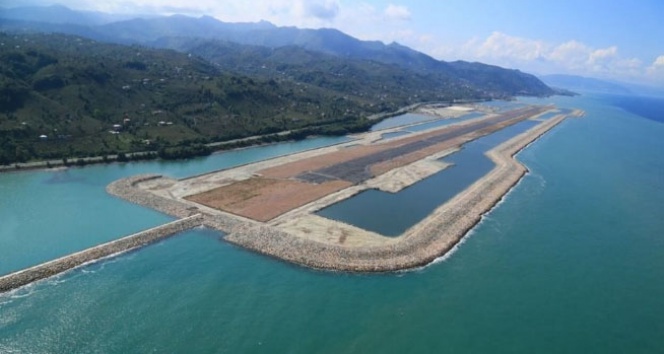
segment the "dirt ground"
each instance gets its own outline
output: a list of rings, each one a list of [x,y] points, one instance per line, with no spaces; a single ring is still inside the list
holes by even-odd
[[[294,180],[255,177],[218,188],[199,194],[188,197],[185,199],[217,209],[223,210],[234,214],[265,222],[288,211],[332,193],[350,186],[350,182],[340,181],[334,181],[318,185],[314,185]]]
[[[441,128],[414,135],[369,145],[358,145],[312,157],[297,160],[255,171],[253,177],[247,178],[197,194],[186,197],[188,200],[231,213],[264,222],[345,188],[363,183],[368,180],[427,157],[455,147],[482,134],[494,131],[502,127],[527,118],[544,108],[539,107],[513,111],[479,121]],[[392,189],[401,188],[395,184]]]

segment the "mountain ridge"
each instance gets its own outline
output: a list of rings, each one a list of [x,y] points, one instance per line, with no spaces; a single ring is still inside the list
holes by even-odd
[[[451,63],[437,60],[428,55],[397,43],[385,44],[379,41],[362,41],[333,28],[310,29],[302,29],[295,27],[279,27],[265,21],[246,23],[231,23],[220,21],[207,15],[197,18],[181,15],[150,18],[139,18],[113,22],[97,26],[87,26],[89,34],[82,27],[70,28],[61,26],[53,29],[67,33],[71,29],[75,34],[101,40],[125,44],[153,45],[164,38],[177,37],[204,38],[231,41],[239,44],[264,46],[273,48],[285,46],[297,46],[310,50],[347,58],[378,61],[387,64],[394,64],[422,74],[454,78],[484,91],[489,95],[496,98],[518,95],[551,95],[556,93],[532,75],[518,71],[480,63],[455,62]],[[500,81],[507,79],[510,83],[504,88],[500,86]],[[40,24],[40,31],[48,31],[48,25]],[[495,78],[487,77],[495,74]]]
[[[125,20],[91,25],[85,16],[71,23],[40,22],[38,15],[27,20],[3,10],[0,14],[0,124],[0,164],[20,162],[36,159],[68,158],[158,150],[161,157],[182,157],[209,151],[200,145],[260,135],[258,142],[301,138],[314,134],[336,135],[366,129],[373,124],[367,117],[424,102],[446,102],[508,98],[518,95],[549,96],[555,92],[532,75],[485,64],[460,61],[444,62],[396,43],[385,44],[378,41],[361,41],[335,29],[301,29],[294,27],[278,27],[268,22],[232,24],[222,22],[208,16],[196,18],[180,15]],[[46,11],[68,11],[58,7],[48,7]]]
[[[628,95],[633,93],[630,89],[620,84],[595,78],[575,75],[559,74],[552,74],[550,75],[541,75],[540,79],[549,85],[575,91],[579,91],[599,93],[621,94]]]

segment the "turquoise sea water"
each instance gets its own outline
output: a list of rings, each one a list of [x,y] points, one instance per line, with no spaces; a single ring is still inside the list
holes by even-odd
[[[476,353],[559,353],[563,352],[638,353],[661,352],[664,347],[664,214],[664,124],[634,115],[598,96],[525,101],[586,109],[587,117],[567,120],[518,155],[531,171],[448,258],[417,271],[374,275],[361,275],[312,271],[240,249],[218,240],[219,234],[205,230],[195,230],[132,253],[86,267],[0,296],[0,353],[142,353],[146,352],[223,353],[408,353],[453,352]],[[36,263],[49,255],[33,256],[33,249],[72,244],[94,229],[110,238],[115,228],[120,233],[160,223],[166,217],[119,201],[106,201],[102,186],[117,177],[141,172],[178,171],[188,164],[152,164],[113,165],[70,170],[63,183],[47,183],[56,172],[32,172],[0,176],[0,273],[22,266],[24,257]],[[88,196],[76,212],[85,214],[101,206],[110,212],[103,217],[85,221],[91,225],[84,229],[71,214],[71,202],[61,200],[80,189]],[[44,205],[13,208],[14,202],[30,197]]]
[[[31,266],[169,221],[170,217],[107,195],[104,187],[116,179],[143,173],[158,173],[179,178],[242,164],[258,159],[263,159],[313,148],[348,141],[345,137],[311,140],[239,150],[184,162],[158,162],[100,165],[56,171],[43,171],[0,174],[0,275]]]

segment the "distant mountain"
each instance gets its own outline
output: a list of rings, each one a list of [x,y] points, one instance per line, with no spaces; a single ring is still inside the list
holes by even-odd
[[[544,75],[539,78],[549,86],[562,88],[574,91],[579,91],[601,93],[616,94],[627,95],[632,94],[632,91],[623,85],[598,79],[571,75]]]
[[[184,16],[124,19],[97,13],[73,11],[60,5],[43,8],[0,9],[0,164],[40,158],[77,157],[157,149],[166,156],[185,156],[203,151],[191,145],[260,135],[267,141],[302,137],[312,134],[343,134],[368,128],[373,122],[366,118],[377,113],[390,112],[413,103],[506,98],[518,95],[549,95],[557,93],[532,75],[480,63],[440,61],[399,44],[359,40],[334,29],[300,29],[293,27],[278,27],[268,22],[248,23],[225,23],[210,17],[193,18]]]
[[[23,30],[32,28],[38,31],[70,33],[98,40],[127,44],[137,44],[158,46],[162,43],[167,43],[169,38],[197,38],[221,40],[240,44],[273,48],[287,47],[297,47],[342,58],[373,61],[393,65],[412,71],[412,74],[429,76],[434,80],[440,79],[457,87],[465,87],[471,90],[483,92],[487,97],[502,98],[517,95],[551,95],[556,93],[535,77],[529,74],[480,63],[456,62],[450,63],[437,60],[425,54],[396,43],[387,44],[377,41],[361,41],[335,29],[301,29],[293,27],[278,27],[268,22],[246,23],[226,23],[207,16],[196,18],[178,15],[168,17],[140,18],[97,25],[92,24],[85,26],[78,20],[72,28],[70,24],[38,22],[25,16],[23,18],[30,21],[19,21],[16,15],[14,22],[6,21],[0,24],[0,29],[9,30]]]
[[[286,46],[296,46],[309,50],[333,55],[343,58],[370,60],[388,64],[393,64],[426,75],[434,74],[438,76],[458,79],[490,94],[503,95],[550,95],[554,92],[533,75],[480,63],[457,62],[449,63],[437,60],[425,54],[396,43],[386,45],[378,41],[361,41],[335,29],[301,29],[293,27],[277,27],[266,22],[251,24],[243,23],[239,24],[225,23],[210,17],[193,18],[182,16],[172,16],[156,19],[121,21],[104,26],[103,33],[115,33],[119,39],[126,41],[139,39],[143,43],[157,43],[165,37],[191,37],[220,39],[236,43],[275,48]]]
[[[664,97],[664,87],[661,86],[657,87],[639,84],[620,83],[627,88],[636,95],[656,97]]]
[[[373,61],[340,57],[295,46],[286,46],[275,48],[260,46],[243,45],[231,42],[208,39],[175,38],[171,37],[154,42],[157,47],[174,49],[199,56],[217,65],[224,70],[251,76],[292,81],[334,91],[339,94],[380,100],[385,109],[398,108],[385,106],[390,101],[397,101],[404,105],[425,101],[451,101],[457,99],[486,99],[490,97],[485,92],[456,79],[450,78],[442,74],[427,75],[390,64]]]
[[[61,5],[52,5],[44,7],[36,6],[31,6],[12,8],[0,8],[0,19],[7,20],[34,22],[40,22],[52,24],[62,24],[86,26],[90,26],[101,25],[113,22],[127,20],[133,17],[126,15],[115,15],[98,12],[84,11],[75,11]]]

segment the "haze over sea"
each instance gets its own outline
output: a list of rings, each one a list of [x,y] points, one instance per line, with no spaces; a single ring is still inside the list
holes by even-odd
[[[569,118],[517,156],[532,171],[468,235],[451,256],[419,270],[397,273],[366,275],[314,271],[258,255],[219,241],[220,234],[203,229],[191,231],[144,249],[84,267],[0,296],[0,353],[86,353],[169,352],[204,353],[426,353],[431,352],[498,353],[559,353],[563,352],[636,353],[662,352],[664,345],[664,171],[664,125],[662,115],[638,110],[621,97],[584,96],[574,98],[522,99],[529,103],[555,103],[561,107],[585,109],[587,115],[580,119]],[[112,180],[137,173],[158,172],[180,177],[283,151],[328,144],[336,141],[313,140],[213,156],[206,159],[176,163],[117,164],[64,170],[0,174],[0,275],[170,220],[164,215],[106,196],[103,187]],[[648,112],[664,109],[664,100],[648,99]]]

